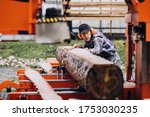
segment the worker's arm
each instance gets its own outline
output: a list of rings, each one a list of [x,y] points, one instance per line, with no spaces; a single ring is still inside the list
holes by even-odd
[[[94,48],[90,49],[90,52],[96,55],[99,55],[102,50],[103,38],[97,37],[95,38],[94,39]]]

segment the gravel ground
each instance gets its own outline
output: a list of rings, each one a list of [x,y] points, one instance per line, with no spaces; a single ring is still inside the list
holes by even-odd
[[[22,66],[30,66],[32,68],[36,68],[40,65],[37,64],[46,61],[43,59],[29,59],[17,58],[14,56],[8,56],[10,57],[3,59],[4,58],[0,57],[0,82],[4,80],[5,80],[9,79],[7,80],[17,81],[17,73],[16,75],[17,69],[22,68],[24,67]],[[125,71],[125,65],[122,65],[121,68],[123,72],[124,78],[125,80],[125,74],[126,76]]]
[[[36,68],[38,67],[38,63],[44,62],[46,60],[42,59],[29,59],[17,58],[14,56],[10,56],[6,58],[4,58],[0,57],[0,82],[5,81],[3,80],[8,80],[17,81],[17,73],[16,75],[17,69],[23,68],[24,66],[28,66],[32,68]]]
[[[6,67],[2,67],[4,68],[0,67],[0,82],[5,80],[9,80],[16,81],[17,79],[17,73],[16,75],[17,69],[16,68]]]

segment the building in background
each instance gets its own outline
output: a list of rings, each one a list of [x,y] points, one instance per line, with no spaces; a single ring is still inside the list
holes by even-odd
[[[26,40],[26,36],[22,37],[23,35],[35,35],[35,23],[38,6],[41,0],[18,0],[14,1],[10,0],[0,0],[0,12],[1,16],[0,23],[0,32],[1,38],[4,37],[8,38],[8,40],[10,39],[9,35],[13,35],[12,39],[17,39],[22,38]],[[119,34],[124,35],[125,31],[125,18],[111,20],[106,18],[94,20],[79,19],[75,18],[77,19],[72,19],[70,24],[72,24],[72,31],[76,33],[78,32],[77,27],[82,23],[87,23],[91,26],[98,30],[103,31],[101,32],[106,33],[111,36],[111,35],[116,34],[121,35]],[[61,10],[62,15],[66,15],[64,14],[63,14],[65,9],[63,9],[64,7],[62,3],[63,2],[68,0],[44,0],[42,3],[42,11],[43,17],[45,16],[45,12],[47,8],[55,7],[56,8],[60,8]],[[101,11],[110,10],[119,10],[116,6],[116,8],[109,6],[111,7],[106,7],[103,6],[99,7],[95,7],[91,8],[81,7],[70,8],[70,10],[78,10],[82,11],[83,14],[84,12],[81,10],[89,10],[89,11],[89,12],[86,12],[87,14],[90,13],[90,12],[90,10],[103,10]],[[71,2],[102,2],[107,3],[116,2],[124,2],[124,0],[71,0]],[[101,14],[101,12],[92,12],[96,14]],[[29,36],[29,39],[35,37],[31,37]],[[127,8],[124,8],[124,10],[127,10]],[[18,34],[21,34],[21,36],[18,36]],[[80,12],[76,13],[79,14],[80,14]],[[15,38],[14,36],[15,34]]]

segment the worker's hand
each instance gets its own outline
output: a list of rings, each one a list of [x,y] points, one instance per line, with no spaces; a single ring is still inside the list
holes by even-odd
[[[89,51],[91,51],[87,48],[84,48],[84,50]]]
[[[74,48],[79,48],[79,45],[78,44],[74,44],[73,47]]]

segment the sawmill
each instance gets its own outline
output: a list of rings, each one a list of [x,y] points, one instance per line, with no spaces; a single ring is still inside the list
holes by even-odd
[[[123,76],[122,70],[112,62],[101,57],[97,56],[82,48],[75,48],[72,46],[62,46],[58,47],[55,53],[55,58],[47,58],[46,63],[40,63],[39,65],[42,69],[34,69],[27,66],[17,70],[18,83],[8,80],[0,82],[0,91],[6,88],[7,94],[7,100],[67,100],[71,99],[88,100],[141,100],[150,98],[150,48],[150,38],[149,29],[150,23],[149,10],[150,0],[125,0],[122,2],[109,1],[103,2],[101,0],[96,2],[75,2],[71,0],[0,0],[0,8],[3,9],[10,7],[4,12],[0,11],[2,18],[0,18],[0,31],[1,35],[14,34],[18,35],[23,34],[35,35],[35,42],[42,44],[50,44],[69,40],[72,36],[72,31],[71,20],[95,20],[125,19],[126,27],[125,35],[126,39],[125,43],[126,49],[126,76]],[[52,4],[56,2],[59,8],[50,7],[52,8],[43,9],[43,4],[47,2]],[[91,8],[98,7],[100,8],[97,10],[86,9],[85,7]],[[9,40],[5,39],[1,41],[12,41],[13,39]],[[133,80],[133,69],[135,75]],[[1,101],[5,98],[0,97]],[[77,9],[73,9],[73,7],[77,7]],[[78,9],[79,7],[84,9]]]

